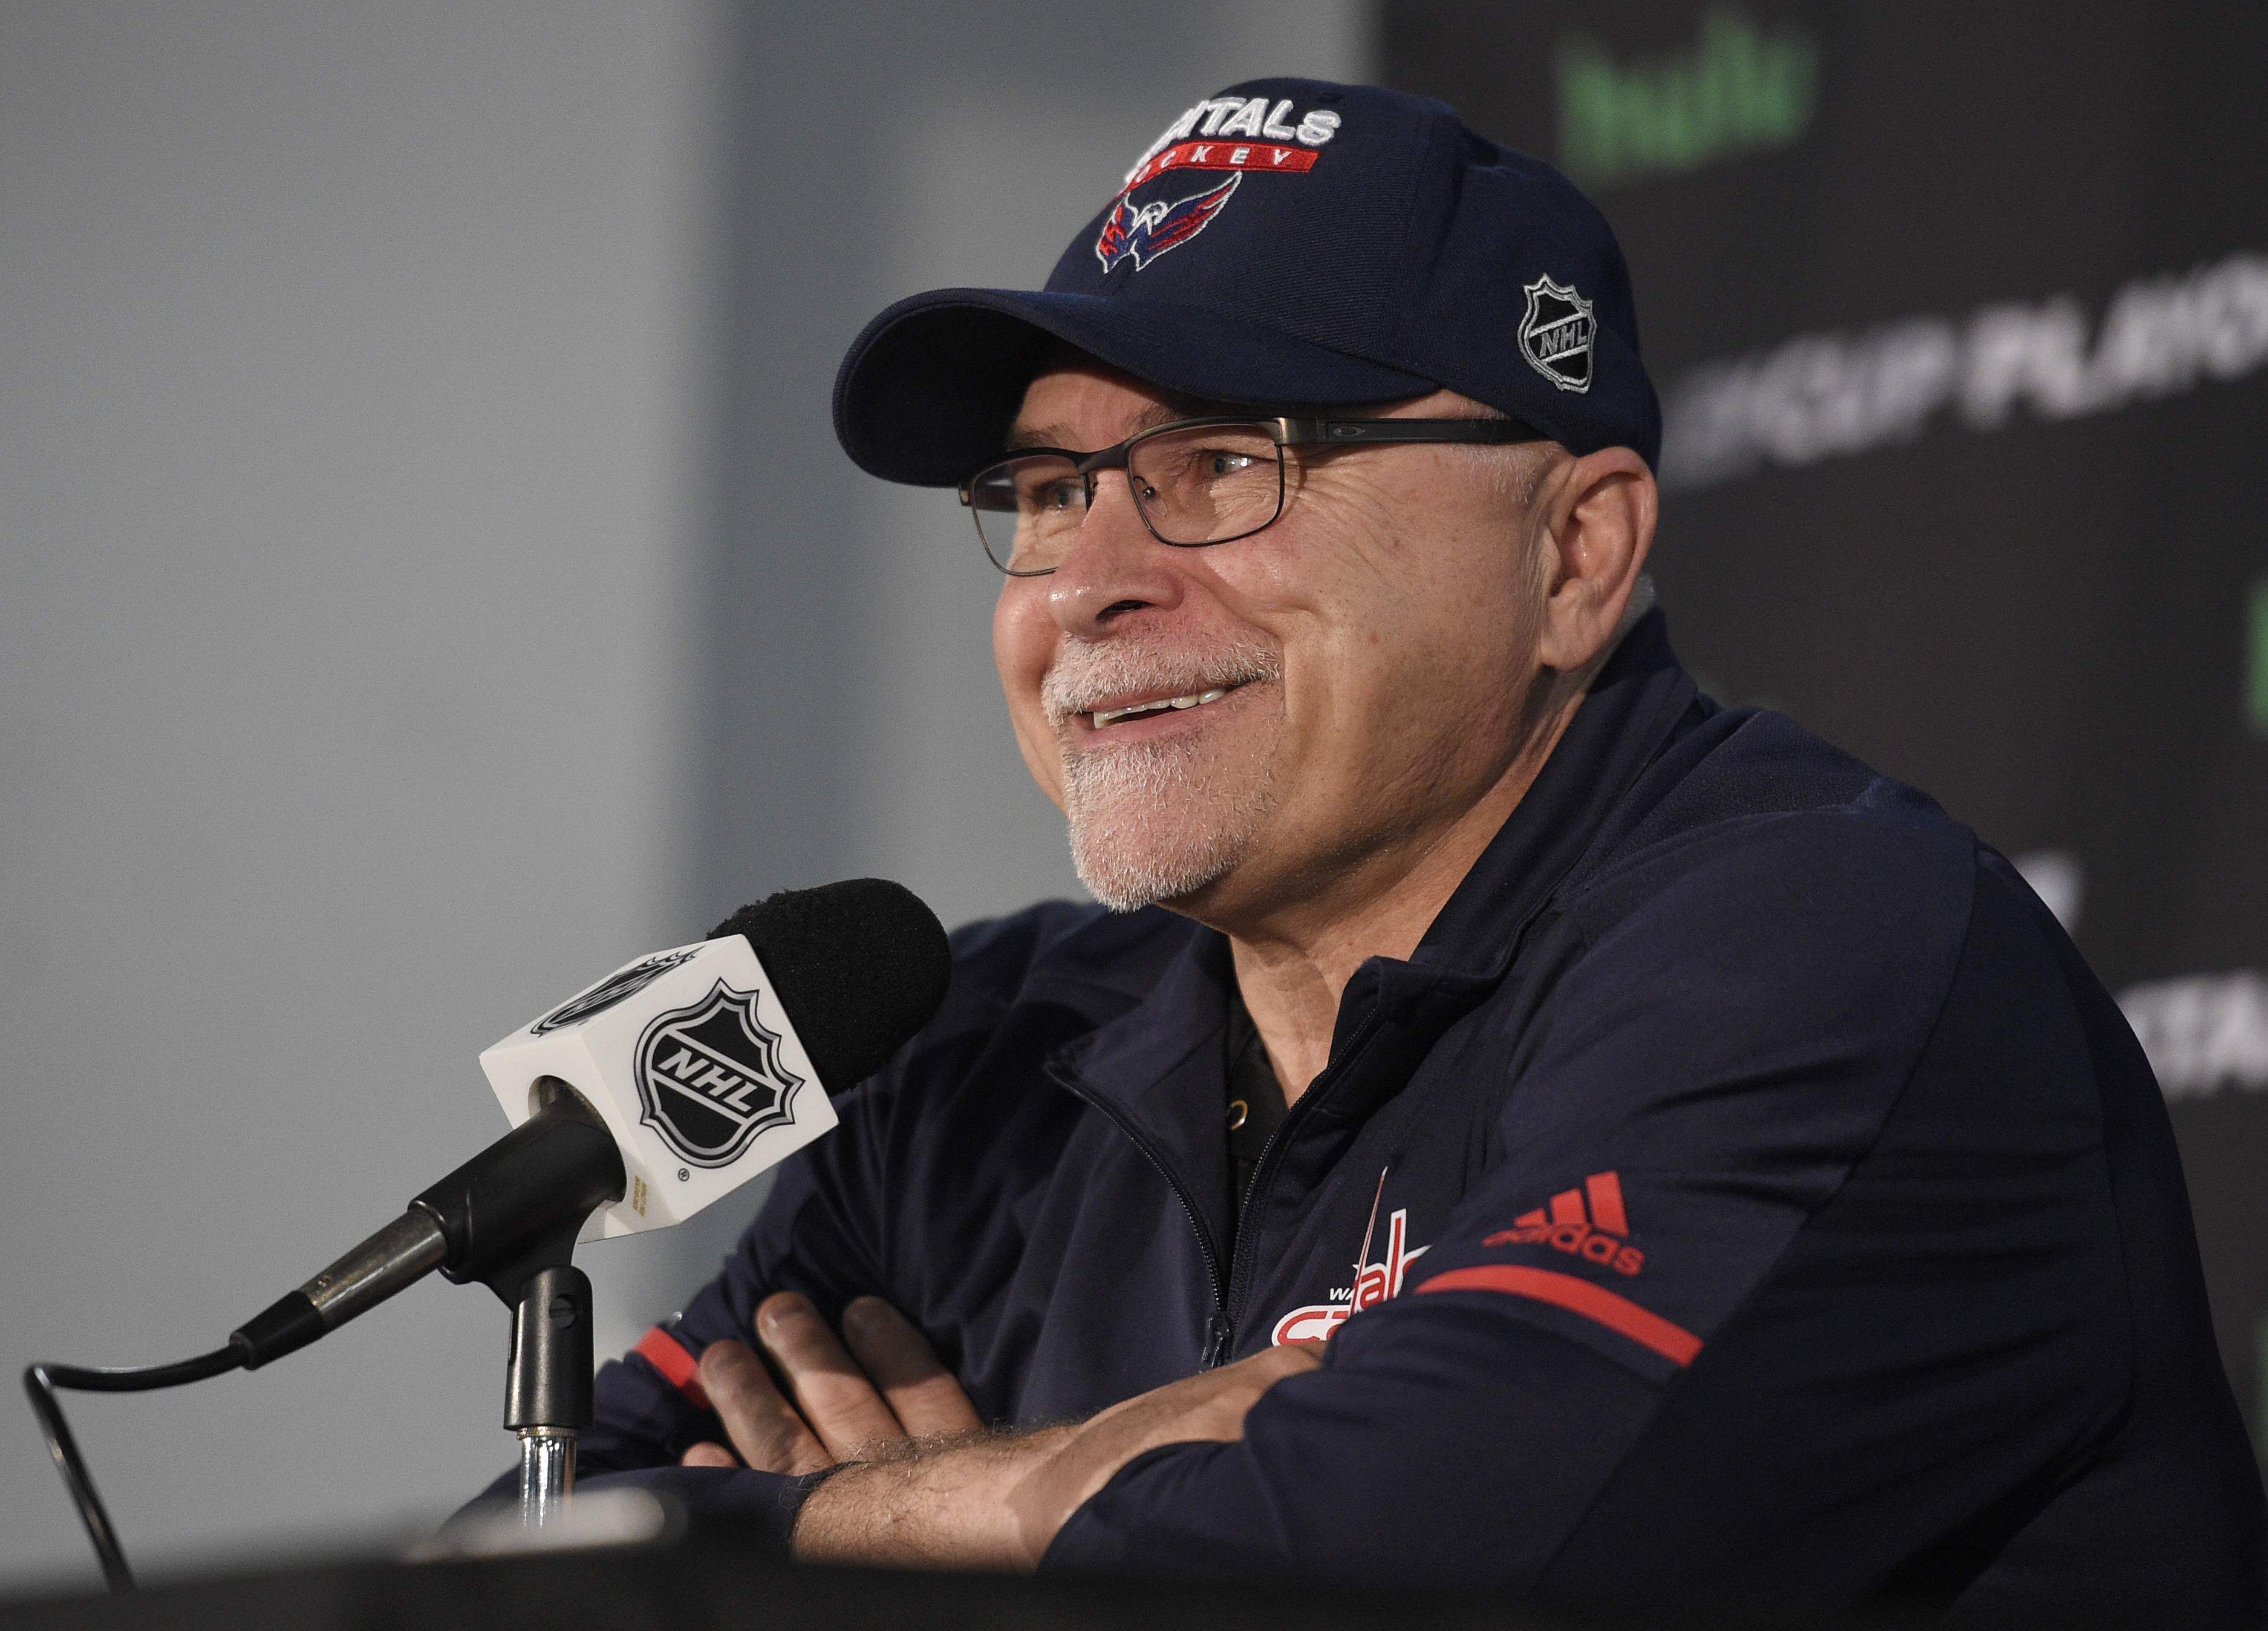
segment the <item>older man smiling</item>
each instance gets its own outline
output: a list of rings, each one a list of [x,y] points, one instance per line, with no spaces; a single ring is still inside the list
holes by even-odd
[[[945,1010],[789,1169],[718,1281],[603,1377],[588,1467],[654,1467],[783,1518],[806,1558],[1474,1587],[1558,1604],[1891,1602],[1992,1621],[2257,1620],[2262,1495],[2213,1344],[2180,1176],[2158,1092],[2116,1008],[2008,865],[1931,802],[1770,713],[1718,708],[1677,665],[1643,572],[1656,529],[1659,421],[1621,256],[1600,214],[1550,168],[1475,135],[1440,106],[1378,90],[1281,79],[1236,86],[1176,119],[1037,292],[939,290],[884,312],[852,346],[836,400],[845,448],[877,476],[958,490],[1002,583],[992,638],[1011,723],[1099,906],[1050,904],[961,931]]]

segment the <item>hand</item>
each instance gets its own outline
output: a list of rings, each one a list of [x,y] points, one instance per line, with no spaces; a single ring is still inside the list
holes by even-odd
[[[899,1566],[1030,1570],[1072,1512],[1134,1457],[1160,1445],[1198,1440],[1236,1441],[1250,1407],[1278,1381],[1320,1365],[1320,1356],[1302,1346],[1272,1349],[1123,1402],[1081,1424],[946,1447],[887,1464],[854,1467],[814,1489],[802,1509],[794,1534],[795,1554],[803,1560]]]
[[[784,1396],[756,1353],[735,1339],[711,1343],[699,1360],[699,1376],[726,1429],[733,1449],[713,1443],[696,1443],[681,1458],[685,1466],[734,1467],[800,1474],[898,1450],[909,1440],[968,1434],[983,1426],[972,1404],[917,1329],[880,1297],[855,1298],[845,1309],[840,1341],[807,1298],[784,1291],[768,1298],[754,1311],[753,1334],[778,1365],[794,1398]]]
[[[1264,1392],[1285,1377],[1312,1370],[1322,1363],[1321,1345],[1294,1344],[1270,1347],[1242,1360],[1125,1400],[1090,1419],[1013,1489],[1009,1500],[1030,1567],[1035,1567],[1064,1522],[1131,1459],[1161,1445],[1195,1441],[1235,1442],[1242,1439],[1244,1418]]]

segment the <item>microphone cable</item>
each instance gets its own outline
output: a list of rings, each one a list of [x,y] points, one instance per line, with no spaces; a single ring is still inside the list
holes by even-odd
[[[98,1494],[55,1395],[58,1389],[100,1392],[136,1392],[167,1388],[203,1380],[244,1366],[244,1351],[233,1344],[206,1354],[173,1363],[133,1368],[87,1368],[33,1364],[24,1371],[24,1384],[53,1459],[89,1536],[112,1591],[130,1591],[135,1583],[108,1515]]]

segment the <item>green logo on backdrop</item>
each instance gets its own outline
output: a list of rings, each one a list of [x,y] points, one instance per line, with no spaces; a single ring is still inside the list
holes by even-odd
[[[1557,51],[1559,159],[1572,174],[1595,185],[1688,171],[1719,159],[1789,145],[1803,135],[1815,113],[1820,52],[1815,39],[1801,25],[1790,22],[1765,31],[1738,10],[1720,6],[1705,14],[1695,47],[1668,56],[1620,66],[1594,41],[1577,35],[1564,38]]]
[[[2249,655],[2246,691],[2248,718],[2252,733],[2268,738],[2268,578],[2263,578],[2255,584],[2250,594]]]

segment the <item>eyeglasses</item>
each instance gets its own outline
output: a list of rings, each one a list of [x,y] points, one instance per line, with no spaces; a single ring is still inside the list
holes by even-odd
[[[1232,542],[1264,529],[1281,515],[1286,491],[1285,447],[1415,443],[1514,443],[1545,439],[1521,424],[1505,419],[1220,417],[1184,418],[1142,432],[1094,454],[1049,447],[1022,449],[980,469],[960,487],[960,500],[971,510],[985,554],[1004,573],[1020,577],[1043,575],[1057,569],[1075,542],[1102,470],[1123,470],[1145,528],[1162,542],[1180,548]]]

